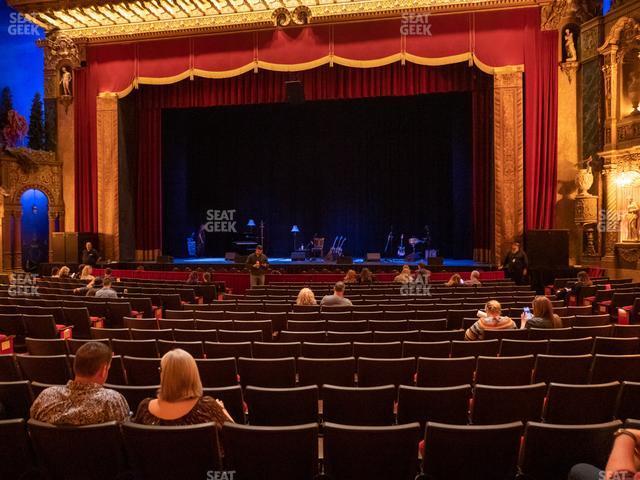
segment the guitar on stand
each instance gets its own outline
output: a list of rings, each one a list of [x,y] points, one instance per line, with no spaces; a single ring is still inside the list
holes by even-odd
[[[397,252],[397,256],[403,258],[404,258],[405,254],[404,238],[404,234],[401,234],[401,237],[399,245]]]
[[[336,236],[334,239],[333,243],[331,248],[327,254],[324,259],[326,261],[331,261],[335,260],[337,246],[341,238],[341,236]]]
[[[341,257],[343,254],[343,246],[346,241],[346,237],[343,236],[338,244],[338,245],[336,249],[336,255],[337,257]]]
[[[392,248],[394,235],[393,234],[393,226],[392,226],[387,237],[386,243],[383,251],[383,255],[384,257],[388,257],[392,256],[391,249]]]

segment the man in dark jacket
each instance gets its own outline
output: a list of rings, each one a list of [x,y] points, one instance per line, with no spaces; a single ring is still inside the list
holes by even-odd
[[[505,270],[508,276],[517,284],[522,284],[523,278],[527,275],[528,261],[526,253],[520,249],[520,242],[512,242],[511,251],[507,254],[501,268]]]
[[[81,263],[85,265],[89,265],[94,267],[99,259],[99,255],[97,250],[93,247],[91,242],[86,242],[85,248],[82,252],[82,258]]]
[[[250,274],[250,285],[251,287],[265,284],[265,276],[268,269],[268,259],[266,255],[264,255],[262,245],[257,245],[256,248],[255,253],[250,254],[247,259],[246,264]]]

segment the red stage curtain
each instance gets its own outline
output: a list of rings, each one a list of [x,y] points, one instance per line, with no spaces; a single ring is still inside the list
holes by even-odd
[[[491,77],[465,64],[459,64],[435,67],[395,63],[387,66],[369,69],[359,69],[337,66],[326,66],[294,74],[269,71],[251,72],[240,76],[218,80],[202,79],[188,80],[165,86],[142,86],[137,93],[139,126],[138,133],[138,182],[136,216],[136,249],[140,258],[153,259],[162,248],[161,135],[161,109],[166,108],[181,108],[283,102],[285,98],[284,81],[295,77],[303,82],[306,100],[318,100],[410,95],[473,90],[476,103],[490,106],[492,86]],[[478,248],[486,248],[490,239],[488,233],[492,224],[490,216],[490,188],[491,156],[486,146],[474,148],[474,165],[480,170],[475,193],[479,199],[472,204],[474,220],[484,227],[477,232]],[[491,126],[486,120],[488,112],[484,109],[474,110],[474,141],[483,142],[490,138]]]
[[[527,40],[525,50],[525,179],[525,230],[554,228],[557,173],[557,87],[558,57],[557,52],[558,36],[556,31],[540,31],[538,22],[530,19],[527,25],[526,34]]]

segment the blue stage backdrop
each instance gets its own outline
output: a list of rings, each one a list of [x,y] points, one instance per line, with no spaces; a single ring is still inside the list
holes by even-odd
[[[43,93],[43,52],[35,43],[37,39],[44,38],[43,30],[26,21],[23,17],[8,6],[5,0],[0,0],[0,89],[8,86],[12,91],[14,109],[24,116],[28,122],[33,97],[36,92]]]
[[[335,235],[346,235],[345,253],[356,256],[382,251],[390,228],[394,226],[395,240],[392,249],[397,250],[400,234],[404,233],[406,253],[412,252],[407,242],[410,236],[423,237],[425,224],[429,226],[435,247],[445,256],[455,258],[472,258],[471,202],[471,101],[468,92],[417,96],[307,102],[301,105],[280,104],[168,110],[163,115],[163,169],[164,251],[179,258],[187,255],[187,237],[209,219],[212,232],[206,234],[205,256],[221,256],[230,249],[235,234],[223,231],[235,220],[234,228],[241,234],[250,218],[257,224],[264,219],[267,254],[288,257],[293,247],[292,225],[299,226],[298,245],[309,242],[314,233],[324,236],[330,247]]]

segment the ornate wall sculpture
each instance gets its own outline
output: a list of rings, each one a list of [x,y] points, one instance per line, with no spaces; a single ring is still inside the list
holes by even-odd
[[[618,18],[610,30],[603,44],[598,50],[603,59],[602,78],[604,87],[605,117],[603,151],[598,154],[604,158],[604,172],[606,179],[604,197],[605,205],[604,212],[605,220],[600,222],[604,227],[605,259],[615,259],[617,266],[635,268],[640,252],[640,219],[640,122],[640,24],[633,18],[625,16]]]
[[[56,225],[62,225],[64,221],[64,208],[62,192],[62,166],[53,152],[38,151],[22,148],[8,150],[0,155],[0,174],[2,181],[0,185],[0,255],[1,263],[0,268],[4,270],[21,268],[22,264],[21,219],[23,213],[20,201],[21,196],[27,189],[36,189],[41,191],[48,197],[49,213],[49,257],[51,257],[52,234],[56,229]]]

